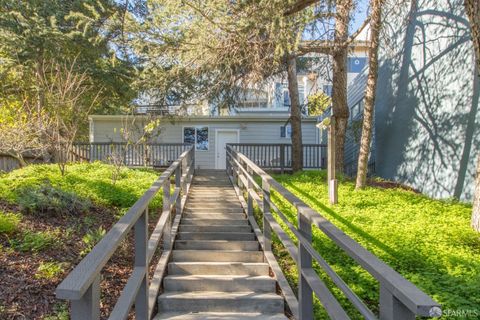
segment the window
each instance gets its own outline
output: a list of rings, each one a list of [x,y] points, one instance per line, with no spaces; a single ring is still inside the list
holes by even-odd
[[[284,107],[290,107],[290,99],[289,92],[288,90],[284,90],[283,93],[283,103]]]
[[[348,60],[348,68],[347,68],[349,73],[359,73],[365,66],[367,62],[367,58],[363,57],[349,57]]]
[[[285,138],[291,138],[292,131],[291,126],[289,123],[288,125],[280,127],[280,137]]]
[[[208,131],[208,127],[197,127],[199,128],[191,127],[185,127],[183,131],[183,139],[184,143],[195,144],[195,146],[196,150],[201,151],[205,151],[209,149]]]

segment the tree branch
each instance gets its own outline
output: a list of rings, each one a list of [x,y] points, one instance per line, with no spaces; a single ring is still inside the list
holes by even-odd
[[[284,16],[289,16],[294,14],[320,1],[318,0],[300,0],[294,4],[288,9],[284,12]]]
[[[371,17],[369,15],[364,21],[360,27],[358,28],[356,32],[355,32],[351,35],[350,36],[346,42],[346,44],[347,46],[351,44],[360,33],[365,29],[367,25],[369,25]]]

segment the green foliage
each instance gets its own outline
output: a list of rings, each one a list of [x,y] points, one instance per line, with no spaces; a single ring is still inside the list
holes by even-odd
[[[98,242],[105,236],[106,232],[106,230],[102,227],[97,228],[99,229],[92,229],[87,232],[82,238],[82,242],[84,243],[85,247],[81,252],[80,255],[83,256],[89,253]]]
[[[331,104],[332,102],[330,97],[324,93],[323,92],[319,92],[319,93],[309,95],[308,98],[308,104],[307,102],[308,110],[308,114],[311,116],[319,116],[323,114]]]
[[[35,278],[40,279],[52,279],[56,277],[60,274],[64,272],[64,263],[52,262],[41,262],[39,266],[35,275]]]
[[[292,175],[279,175],[274,178],[346,233],[441,304],[444,309],[458,310],[463,309],[477,309],[480,304],[480,235],[471,230],[469,225],[471,210],[470,205],[449,201],[434,200],[422,195],[401,189],[384,189],[368,187],[364,190],[355,191],[353,182],[344,179],[339,185],[339,204],[334,206],[329,204],[325,172],[308,171]],[[313,245],[332,267],[344,280],[369,306],[373,310],[378,311],[378,282],[350,258],[316,227],[313,227]],[[316,264],[316,269],[354,319],[362,317],[355,313],[345,297],[332,284]],[[291,222],[296,223],[296,210],[273,192],[274,201]],[[287,265],[286,274],[290,281],[294,282],[297,276],[296,269],[282,259],[281,264]],[[315,308],[316,319],[328,319],[322,308],[318,302]]]
[[[123,212],[132,206],[136,201],[153,183],[157,179],[159,174],[153,170],[141,169],[130,169],[126,168],[122,171],[114,186],[111,180],[112,166],[98,162],[92,163],[71,164],[65,176],[62,176],[58,166],[54,165],[31,165],[0,176],[0,199],[3,199],[10,203],[14,204],[18,202],[22,195],[22,190],[31,188],[36,189],[40,188],[45,185],[46,181],[56,190],[63,192],[74,194],[80,199],[87,199],[96,204],[110,207],[114,207]],[[160,194],[153,199],[150,209],[159,208],[161,205],[161,196]]]
[[[18,230],[18,226],[21,220],[21,215],[19,214],[11,213],[7,213],[0,211],[0,234],[6,234],[8,235],[13,233]]]
[[[41,231],[37,232],[29,231],[25,231],[22,236],[16,239],[10,240],[10,245],[16,250],[23,252],[32,252],[34,253],[52,248],[58,244],[59,244],[59,230],[54,231]]]
[[[69,314],[68,305],[64,303],[60,303],[56,305],[55,304],[54,311],[51,315],[49,315],[43,318],[43,320],[69,320],[70,318]]]
[[[49,215],[80,214],[85,212],[92,206],[89,200],[80,198],[72,192],[68,192],[52,187],[47,180],[44,184],[38,187],[28,187],[20,190],[18,195],[17,202],[20,206],[23,212],[29,214],[45,214]]]

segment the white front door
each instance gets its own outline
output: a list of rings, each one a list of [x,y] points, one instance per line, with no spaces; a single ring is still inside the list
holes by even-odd
[[[217,130],[216,153],[216,162],[215,169],[226,169],[226,144],[231,143],[238,143],[238,131]]]

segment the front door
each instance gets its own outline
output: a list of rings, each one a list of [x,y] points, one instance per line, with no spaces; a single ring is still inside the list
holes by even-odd
[[[233,143],[238,143],[238,131],[233,131],[217,130],[216,153],[216,169],[226,169],[226,144]]]

